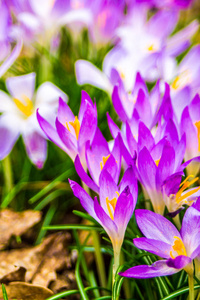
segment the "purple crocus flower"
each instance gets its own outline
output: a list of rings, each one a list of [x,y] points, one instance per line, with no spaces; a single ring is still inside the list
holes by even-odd
[[[136,204],[137,198],[137,181],[134,175],[132,167],[129,167],[124,174],[119,186],[115,182],[107,170],[103,170],[100,176],[99,183],[100,189],[99,187],[100,204],[95,196],[94,201],[80,185],[70,179],[69,182],[75,196],[80,199],[80,201],[85,210],[99,223],[100,223],[107,233],[111,240],[114,252],[114,275],[119,264],[119,258],[120,252],[124,237],[125,232],[129,221],[133,213]]]
[[[9,154],[20,134],[22,134],[27,153],[30,159],[38,168],[42,168],[45,160],[46,159],[47,143],[43,133],[38,125],[36,117],[36,110],[39,106],[44,111],[46,116],[51,115],[51,111],[56,111],[59,96],[61,96],[67,101],[67,95],[50,82],[45,82],[40,86],[34,95],[35,83],[35,72],[21,76],[11,77],[6,80],[6,86],[11,96],[0,90],[0,95],[1,99],[0,104],[0,111],[4,113],[0,117],[0,136],[2,141],[5,141],[0,144],[0,159],[2,159]]]
[[[171,222],[164,217],[151,211],[140,209],[135,211],[136,220],[139,227],[145,237],[133,239],[134,245],[139,248],[150,252],[164,258],[164,260],[157,261],[150,266],[146,265],[136,266],[129,269],[124,272],[118,273],[122,276],[134,278],[150,278],[152,277],[170,275],[176,273],[183,269],[191,276],[193,276],[193,260],[200,254],[200,212],[193,207],[189,207],[184,216],[180,233],[177,229]],[[194,223],[195,225],[195,231],[194,228]]]
[[[96,130],[97,124],[97,114],[96,105],[92,101],[89,96],[86,92],[82,91],[81,103],[78,117],[74,115],[68,105],[60,97],[59,102],[57,117],[51,119],[49,123],[46,119],[42,117],[42,112],[40,115],[40,109],[38,110],[37,115],[38,121],[42,129],[49,139],[55,143],[59,147],[63,150],[70,156],[72,160],[76,160],[74,159],[78,153],[85,170],[86,168],[85,153],[86,141],[92,141]]]

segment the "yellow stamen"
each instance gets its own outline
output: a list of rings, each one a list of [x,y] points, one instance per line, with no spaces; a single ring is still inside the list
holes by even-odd
[[[155,161],[156,166],[158,166],[160,161],[160,159],[156,160]]]
[[[190,83],[191,79],[191,75],[189,71],[190,70],[186,70],[182,72],[176,77],[171,85],[172,88],[176,90],[179,88],[184,86]]]
[[[74,129],[76,135],[77,141],[78,139],[80,128],[80,123],[77,117],[78,116],[75,116],[75,120],[74,121],[70,121],[69,123]],[[70,131],[68,124],[66,122],[66,126],[69,131]]]
[[[200,121],[196,121],[198,122],[195,122],[195,125],[197,129],[197,133],[198,143],[198,150],[200,153]]]
[[[177,89],[180,87],[180,76],[177,76],[174,80],[171,86],[172,86],[172,88],[176,90]]]
[[[110,153],[109,155],[105,157],[104,155],[102,158],[102,162],[100,162],[100,164],[101,170],[102,170],[106,162],[110,156]]]
[[[25,104],[18,99],[16,98],[13,99],[15,104],[16,104],[17,108],[27,117],[29,117],[33,112],[33,104],[31,100],[26,96],[24,94],[23,99],[25,103]]]
[[[120,75],[122,79],[125,79],[125,75],[124,72],[120,72]]]
[[[172,247],[175,252],[177,252],[177,255],[182,255],[187,256],[186,250],[182,240],[179,237],[175,236],[174,237],[175,240],[173,245]],[[172,258],[176,258],[175,257],[172,253],[172,251],[170,251],[170,255]]]
[[[176,202],[179,203],[186,198],[191,195],[198,191],[200,188],[199,186],[198,188],[191,190],[193,191],[190,191],[186,193],[182,196],[181,195],[183,191],[197,181],[199,178],[197,177],[190,181],[188,181],[189,178],[194,177],[193,175],[189,175],[180,185],[181,188],[180,189],[177,193],[176,196]]]
[[[106,203],[109,214],[111,219],[113,220],[114,218],[110,205],[112,206],[113,210],[114,211],[115,211],[116,203],[117,203],[117,199],[115,196],[113,199],[109,200],[107,196],[106,198]],[[116,191],[116,192],[119,198],[119,192]]]
[[[153,44],[151,44],[148,48],[147,47],[148,51],[154,51],[155,49]]]

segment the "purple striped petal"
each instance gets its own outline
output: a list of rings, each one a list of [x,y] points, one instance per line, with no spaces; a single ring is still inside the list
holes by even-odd
[[[85,106],[85,110],[82,121],[79,134],[78,141],[78,146],[80,150],[86,142],[88,140],[92,140],[94,136],[97,126],[97,114],[96,107],[95,105],[91,105],[90,102],[87,101],[86,105]]]
[[[43,166],[47,156],[47,141],[40,135],[36,132],[32,132],[31,134],[29,133],[26,134],[26,133],[23,134],[23,138],[26,148],[27,153],[30,159],[39,169],[43,168]]]
[[[113,243],[115,243],[114,242],[116,238],[117,232],[118,234],[118,229],[116,225],[112,219],[110,218],[99,204],[97,199],[95,196],[94,203],[94,207],[95,213],[100,221],[102,226],[105,230],[109,236]]]
[[[80,202],[83,207],[88,213],[90,215],[98,222],[99,222],[99,220],[94,209],[94,202],[90,196],[87,193],[80,185],[73,181],[69,179],[69,183],[71,188],[73,192],[75,197],[77,197],[80,201]]]
[[[108,208],[107,210],[106,198],[108,197],[109,200],[112,200],[115,196],[116,198],[118,197],[116,192],[118,192],[118,188],[117,185],[111,176],[104,167],[99,177],[100,197],[100,203],[104,210],[105,211],[107,212]]]
[[[150,131],[143,122],[141,122],[139,123],[138,138],[138,151],[139,151],[144,147],[145,147],[149,150],[147,151],[151,151],[151,150],[155,144],[154,139]]]
[[[61,123],[65,125],[66,123],[67,122],[74,121],[75,117],[70,108],[60,96],[59,100],[58,113],[58,119]]]
[[[124,237],[124,234],[127,227],[129,221],[132,216],[135,206],[135,200],[134,202],[133,197],[130,193],[130,190],[128,186],[127,186],[123,192],[120,195],[117,201],[114,214],[114,221],[118,228],[120,235]]]
[[[59,122],[58,118],[56,118],[56,126],[57,132],[61,140],[64,144],[68,150],[68,154],[69,152],[72,159],[73,160],[74,160],[76,155],[77,155],[77,142],[76,138],[72,135],[68,129]]]
[[[128,118],[128,117],[126,113],[121,100],[119,96],[119,91],[118,86],[115,86],[113,90],[112,97],[113,107],[114,105],[115,110],[117,113],[120,119],[125,123]]]
[[[142,237],[143,238],[135,238],[133,241],[134,244],[137,248],[142,249],[149,252],[154,254],[163,258],[170,258],[170,252],[172,249],[172,245],[169,244],[164,242],[153,239],[150,239]]]
[[[187,255],[194,259],[199,253],[199,249],[198,248],[200,244],[200,211],[192,207],[189,207],[186,212],[183,219],[182,223],[181,234],[185,247],[186,247]]]
[[[155,184],[156,168],[157,168],[155,163],[152,158],[149,152],[145,146],[139,153],[138,158],[138,169],[140,174],[141,180],[142,178],[142,183],[145,187],[149,187],[150,188],[155,189]]]
[[[161,276],[171,275],[181,270],[178,270],[176,269],[168,266],[166,260],[159,260],[161,261],[157,261],[150,266],[146,265],[142,265],[133,267],[123,272],[117,273],[121,276],[132,278],[137,278],[141,279],[150,278]]]
[[[180,235],[178,231],[174,225],[164,217],[160,215],[150,211],[142,209],[137,209],[135,212],[136,220],[139,227],[143,234],[148,238],[153,239],[167,243],[173,245],[174,241],[174,236],[180,237]]]
[[[83,182],[91,189],[97,193],[99,193],[99,188],[96,184],[88,175],[82,166],[82,164],[81,164],[79,156],[77,155],[74,162],[74,165],[77,173]]]
[[[81,124],[83,119],[84,114],[87,109],[87,105],[90,104],[92,107],[93,105],[93,103],[89,95],[83,90],[81,92],[81,102],[79,111],[78,118]]]
[[[119,133],[121,132],[118,126],[117,126],[109,115],[108,111],[106,114],[107,118],[107,122],[108,122],[109,129],[113,138],[116,138],[118,134]]]

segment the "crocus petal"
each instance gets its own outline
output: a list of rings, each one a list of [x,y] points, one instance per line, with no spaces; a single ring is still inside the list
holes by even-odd
[[[117,137],[118,133],[120,133],[120,129],[119,128],[114,122],[109,115],[108,111],[106,114],[107,118],[108,125],[111,133],[112,137],[115,138]]]
[[[149,100],[146,95],[144,91],[141,88],[138,93],[137,99],[135,104],[135,108],[137,111],[143,123],[144,123],[148,126],[150,126],[152,121],[153,115],[152,117],[151,106]]]
[[[150,131],[143,122],[141,122],[139,123],[138,138],[138,151],[139,151],[144,147],[146,147],[150,152],[154,145],[155,144],[154,139]]]
[[[128,117],[122,103],[121,99],[120,99],[118,86],[115,86],[113,90],[112,97],[113,107],[114,105],[115,110],[117,113],[120,119],[125,123],[128,118]]]
[[[0,91],[0,112],[10,112],[14,110],[15,110],[15,105],[13,101],[12,101],[10,96],[6,93],[2,91]]]
[[[129,187],[126,187],[124,191],[122,192],[117,200],[117,201],[114,214],[114,221],[117,226],[119,230],[120,235],[123,237],[129,221],[132,216],[135,206],[135,201],[133,200],[133,196],[131,195]]]
[[[83,182],[91,189],[97,193],[99,193],[99,188],[95,182],[90,178],[82,166],[80,160],[79,156],[77,155],[74,162],[75,168],[77,173]]]
[[[13,116],[10,116],[6,114],[5,114],[0,117],[0,142],[1,140],[0,147],[0,160],[4,159],[11,151],[15,143],[19,136],[20,132],[17,122],[16,122],[15,126],[11,126],[14,125],[10,122],[11,118],[13,122]]]
[[[13,97],[19,99],[19,100],[23,100],[24,95],[25,96],[32,100],[33,95],[35,87],[35,78],[36,74],[34,73],[30,73],[28,74],[19,76],[11,77],[6,80],[6,85],[9,92]]]
[[[160,188],[161,185],[166,178],[172,174],[174,170],[175,156],[175,152],[173,148],[173,147],[170,146],[169,142],[166,141],[166,143],[163,149],[162,155],[159,163],[157,168],[156,179],[156,184],[157,188]]]
[[[142,265],[133,267],[123,272],[117,273],[121,276],[132,278],[141,278],[139,279],[151,278],[155,277],[162,276],[170,275],[176,273],[181,270],[179,270],[175,269],[168,266],[166,260],[159,260],[161,261],[157,261],[150,266],[146,265]]]
[[[111,85],[106,75],[100,70],[96,67],[90,62],[85,60],[77,60],[75,63],[75,71],[78,84],[82,85],[85,84],[90,84],[101,89],[106,91],[110,94],[112,89]]]
[[[74,121],[75,117],[70,108],[64,100],[60,97],[59,97],[58,114],[58,120],[64,125],[67,123],[65,122]]]
[[[80,185],[73,181],[69,179],[69,183],[72,190],[75,196],[76,197],[80,200],[81,204],[83,207],[88,213],[90,215],[99,222],[99,220],[94,210],[94,202],[90,196],[87,193]]]
[[[146,238],[142,237],[143,238],[135,238],[133,241],[134,245],[138,248],[152,253],[163,258],[170,258],[170,252],[172,248],[172,245],[169,244],[164,242],[153,239]]]
[[[59,147],[64,151],[67,153],[68,153],[68,150],[61,140],[55,128],[49,123],[40,115],[38,109],[37,111],[37,119],[39,123],[40,126],[48,138],[52,141]]]
[[[197,30],[198,30],[199,26],[198,22],[195,20],[192,22],[187,26],[169,38],[167,42],[167,46],[166,50],[169,56],[176,56],[178,55],[186,49],[185,47],[188,46],[190,38],[194,35]]]
[[[68,152],[73,161],[74,160],[77,154],[77,141],[75,137],[71,134],[68,129],[59,122],[58,118],[56,118],[56,126],[57,132],[61,140],[68,150]]]
[[[11,54],[6,59],[0,67],[0,77],[7,71],[17,58],[19,55],[21,51],[23,43],[21,38],[17,43]]]
[[[97,125],[97,115],[96,106],[91,105],[88,101],[86,104],[85,114],[84,112],[84,114],[81,125],[78,140],[78,146],[80,150],[86,142],[88,140],[93,140],[94,135],[96,131]]]
[[[93,103],[90,97],[87,92],[86,93],[83,89],[81,92],[81,102],[79,111],[78,118],[80,122],[81,123],[82,123],[83,117],[85,112],[87,108],[88,102],[92,107],[93,105]]]
[[[129,166],[125,172],[120,183],[120,192],[121,192],[128,186],[130,190],[130,192],[133,197],[134,203],[134,207],[135,205],[137,200],[138,190],[137,180],[132,166]]]
[[[145,146],[139,153],[138,158],[138,167],[140,175],[140,176],[142,179],[142,183],[143,183],[145,187],[155,188],[155,183],[156,169],[156,165],[151,156],[149,152]]]
[[[94,203],[94,207],[95,213],[99,219],[103,227],[113,242],[115,239],[116,235],[118,232],[118,230],[116,225],[112,219],[110,218],[99,204],[97,199],[95,196]]]
[[[111,176],[104,167],[99,178],[100,196],[100,203],[104,211],[108,212],[108,210],[106,202],[106,198],[108,198],[110,200],[111,200],[115,197],[117,197],[118,188],[117,185]]]
[[[154,239],[173,245],[174,241],[174,236],[180,237],[180,235],[178,231],[174,225],[164,217],[156,213],[147,210],[141,209],[137,209],[135,212],[137,223],[139,227],[142,232],[147,238]]]
[[[187,255],[191,257],[191,258],[195,258],[199,253],[195,251],[199,246],[200,244],[200,211],[192,207],[189,207],[186,212],[185,214],[182,222],[181,235],[183,239],[184,244],[186,247]]]
[[[45,139],[40,135],[36,132],[27,133],[29,132],[23,134],[23,137],[26,148],[27,153],[30,159],[37,167],[37,168],[41,169],[43,166],[47,156],[47,143]]]
[[[167,260],[167,264],[169,267],[174,268],[180,270],[193,261],[192,260],[190,257],[182,255],[177,256],[175,259],[170,258]]]
[[[57,108],[58,102],[59,97],[61,97],[65,103],[66,102],[68,101],[68,96],[60,89],[56,86],[50,82],[44,82],[44,83],[40,85],[37,91],[36,96],[36,108],[40,107],[44,105],[51,105],[51,109],[53,106]]]

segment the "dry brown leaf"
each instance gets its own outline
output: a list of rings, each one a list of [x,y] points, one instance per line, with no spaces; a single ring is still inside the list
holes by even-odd
[[[14,270],[4,276],[0,279],[0,282],[3,283],[7,284],[7,283],[15,281],[25,281],[25,277],[26,269],[23,267],[17,267],[13,266]]]
[[[15,212],[11,210],[7,209],[3,209],[5,210],[0,211],[0,250],[4,249],[8,244],[11,237],[14,236],[20,236],[25,233],[28,229],[32,227],[36,224],[41,220],[41,212],[37,211],[29,210],[21,212]]]
[[[29,283],[21,282],[13,282],[8,285],[5,285],[5,286],[8,296],[9,299],[26,300],[44,300],[53,295],[53,292],[49,289],[38,285],[34,285]],[[2,290],[0,288],[0,298],[3,298]]]
[[[65,267],[69,267],[69,259],[66,258],[69,256],[67,249],[67,245],[69,241],[70,237],[69,233],[63,232],[65,233],[57,233],[53,234],[46,238],[44,240],[40,245],[31,248],[25,249],[20,249],[5,251],[0,252],[0,280],[10,273],[15,271],[16,267],[22,267],[26,269],[25,280],[27,282],[31,282],[35,284],[39,284],[43,286],[48,286],[50,282],[57,279],[56,275],[56,271],[61,269]]]

